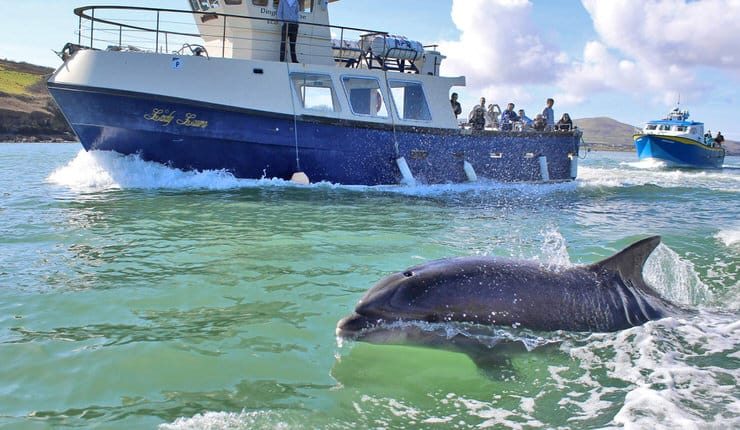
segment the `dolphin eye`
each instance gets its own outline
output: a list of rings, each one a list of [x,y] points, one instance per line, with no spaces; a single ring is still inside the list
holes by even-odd
[[[404,273],[403,271],[403,276],[409,278],[407,277],[412,277],[413,275],[414,274],[410,271],[405,271]]]

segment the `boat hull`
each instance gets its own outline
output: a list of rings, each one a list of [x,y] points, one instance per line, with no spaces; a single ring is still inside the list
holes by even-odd
[[[638,134],[634,136],[635,146],[639,160],[656,159],[664,162],[671,167],[702,168],[721,168],[724,162],[725,152],[723,148],[713,148],[690,139],[680,137]]]
[[[312,182],[322,181],[352,185],[398,184],[403,179],[395,160],[400,156],[405,158],[415,179],[423,183],[465,182],[470,179],[463,166],[466,161],[472,165],[478,177],[498,181],[539,181],[543,177],[540,157],[546,157],[549,180],[557,181],[574,179],[580,136],[580,132],[548,133],[464,132],[457,129],[439,129],[388,125],[302,115],[295,116],[144,93],[48,82],[49,89],[86,150],[110,150],[125,154],[138,154],[144,159],[186,170],[226,170],[241,178],[289,178],[298,170],[305,172]]]

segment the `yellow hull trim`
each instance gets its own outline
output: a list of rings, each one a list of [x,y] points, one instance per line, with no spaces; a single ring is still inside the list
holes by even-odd
[[[650,134],[651,135],[643,134],[633,134],[633,140],[637,141],[640,137],[649,136],[654,136],[659,138],[673,141],[680,144],[694,145],[706,150],[721,152],[725,150],[720,147],[710,147],[708,146],[687,138],[675,136],[656,135]]]

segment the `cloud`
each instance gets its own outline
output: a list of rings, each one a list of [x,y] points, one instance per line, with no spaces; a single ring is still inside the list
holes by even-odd
[[[453,0],[451,16],[454,23],[461,33],[459,40],[440,42],[440,48],[449,59],[443,64],[445,75],[466,75],[469,89],[488,94],[492,91],[497,98],[523,96],[522,85],[543,84],[553,82],[566,64],[567,57],[555,47],[544,41],[537,31],[531,16],[533,4],[528,0]]]
[[[680,67],[714,67],[736,71],[740,66],[740,52],[737,47],[737,35],[740,28],[740,0],[706,0],[698,1],[676,0],[581,0],[584,6],[593,19],[594,27],[604,44],[640,61],[653,65],[674,65]]]
[[[705,0],[697,2],[682,0],[582,0],[583,5],[591,16],[599,40],[588,42],[584,48],[582,60],[573,62],[569,71],[560,76],[558,85],[564,92],[561,96],[566,103],[578,103],[592,93],[612,90],[648,97],[654,101],[666,104],[675,103],[678,92],[692,99],[698,99],[711,90],[711,86],[700,78],[700,70],[709,68],[720,70],[736,78],[740,76],[740,53],[734,40],[740,29],[740,0]]]

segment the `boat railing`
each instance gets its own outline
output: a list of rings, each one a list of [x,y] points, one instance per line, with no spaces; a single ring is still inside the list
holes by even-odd
[[[123,6],[86,6],[73,10],[79,18],[76,43],[82,48],[183,54],[183,50],[199,55],[204,54],[211,58],[248,58],[256,53],[275,52],[268,46],[275,41],[275,33],[279,34],[279,26],[272,30],[266,30],[264,25],[254,25],[260,22],[280,25],[282,21],[277,19],[201,11]],[[362,67],[419,73],[412,61],[406,61],[375,55],[358,41],[373,36],[390,37],[386,32],[359,28],[303,22],[299,24],[308,30],[298,38],[297,45],[307,49],[319,46],[327,47],[330,57],[318,59],[348,67]],[[219,41],[220,52],[213,52],[213,44],[206,53],[203,46],[206,39]],[[236,41],[249,41],[248,48],[240,48]],[[313,50],[310,56],[321,57],[320,50]],[[246,37],[236,35],[240,30],[252,36]]]

